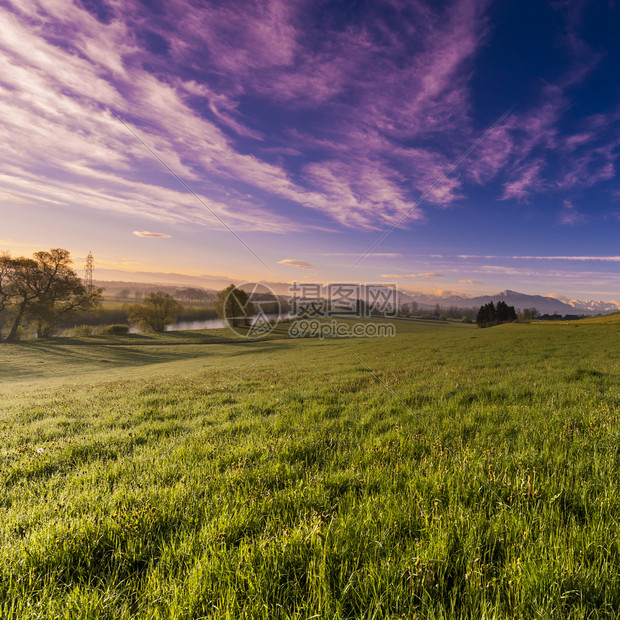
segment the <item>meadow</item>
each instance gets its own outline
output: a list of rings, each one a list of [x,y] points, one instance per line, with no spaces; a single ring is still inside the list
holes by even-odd
[[[485,329],[459,323],[398,320],[395,338],[290,339],[284,325],[264,340],[250,343],[222,330],[108,337],[59,338],[0,345],[0,539],[0,618],[267,618],[612,618],[620,608],[620,319],[616,316],[605,320],[567,324],[511,324]]]

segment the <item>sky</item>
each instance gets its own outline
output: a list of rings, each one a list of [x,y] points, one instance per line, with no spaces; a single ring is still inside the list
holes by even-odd
[[[0,248],[18,256],[53,247],[69,248],[79,269],[91,249],[98,274],[140,271],[209,274],[247,280],[335,282],[395,282],[404,290],[485,294],[508,288],[527,293],[560,294],[579,299],[620,299],[620,184],[617,174],[620,147],[620,8],[613,0],[473,0],[338,0],[4,0],[0,11]]]

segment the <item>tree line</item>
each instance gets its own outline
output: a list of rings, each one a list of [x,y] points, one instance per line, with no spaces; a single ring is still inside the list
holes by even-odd
[[[168,293],[177,300],[182,302],[193,303],[205,303],[214,302],[215,298],[215,293],[210,290],[195,288],[182,288],[175,286],[165,286],[157,285],[157,289],[153,289],[152,285],[144,284],[139,287],[130,288],[126,287],[122,288],[114,285],[110,286],[106,283],[105,295],[106,299],[113,301],[128,302],[132,300],[136,303],[140,302],[152,292],[161,292]]]
[[[473,322],[476,317],[477,309],[475,308],[453,306],[444,307],[437,303],[433,308],[427,308],[414,301],[402,305],[399,311],[399,315],[403,316],[430,319],[442,319],[440,320],[454,319]]]

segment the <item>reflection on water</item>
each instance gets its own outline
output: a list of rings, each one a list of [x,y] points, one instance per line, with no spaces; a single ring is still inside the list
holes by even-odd
[[[167,327],[166,331],[189,330],[216,329],[220,329],[226,327],[225,322],[221,319],[208,319],[210,320],[186,321],[178,322]],[[279,316],[275,314],[270,314],[265,316],[267,316],[269,320],[276,320]],[[130,327],[130,333],[139,333],[139,330],[134,327]]]
[[[208,319],[210,320],[186,321],[176,323],[167,327],[167,331],[184,330],[216,329],[223,328],[226,326],[224,321],[220,319]]]

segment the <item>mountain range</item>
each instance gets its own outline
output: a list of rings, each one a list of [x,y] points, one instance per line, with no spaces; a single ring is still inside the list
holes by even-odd
[[[496,294],[479,296],[469,296],[456,292],[426,293],[399,289],[399,305],[416,302],[421,309],[432,309],[438,304],[442,307],[474,308],[492,302],[503,301],[519,310],[535,307],[541,314],[601,314],[620,311],[620,301],[586,300],[571,299],[560,294],[538,295],[531,295],[507,289]],[[111,289],[117,289],[121,285],[142,284],[141,289],[146,283],[150,286],[183,287],[191,286],[214,291],[222,290],[231,283],[238,285],[243,281],[233,278],[203,274],[194,276],[174,273],[128,272],[101,269],[97,271],[98,285]],[[288,296],[290,284],[285,282],[265,282],[277,295]]]
[[[496,294],[471,297],[454,294],[434,295],[415,292],[406,292],[404,296],[401,292],[401,303],[417,302],[420,308],[431,309],[438,304],[442,307],[454,306],[464,308],[474,308],[491,302],[495,303],[502,301],[519,310],[530,308],[536,308],[541,314],[593,314],[615,312],[620,311],[620,304],[612,301],[593,301],[573,300],[558,295],[554,296],[531,295],[514,291],[508,289]]]

